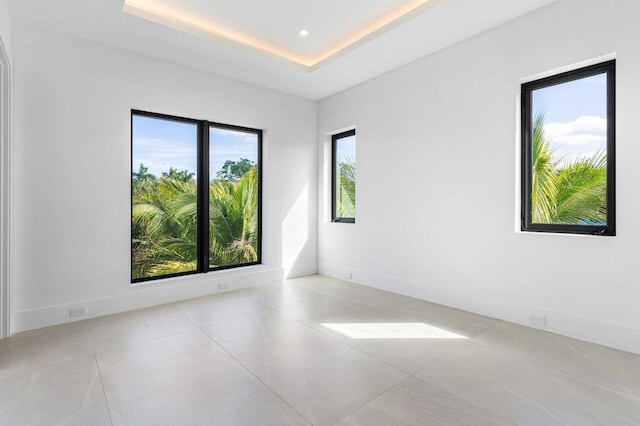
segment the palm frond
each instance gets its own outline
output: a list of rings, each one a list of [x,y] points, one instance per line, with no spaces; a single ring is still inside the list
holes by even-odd
[[[606,224],[607,213],[606,209],[607,201],[606,195],[607,169],[607,163],[606,152],[599,152],[591,156],[579,158],[570,162],[562,162],[562,159],[554,159],[554,151],[551,147],[551,143],[544,131],[544,115],[541,111],[535,115],[532,139],[532,178],[531,199],[532,209],[531,214],[533,223],[560,224]]]

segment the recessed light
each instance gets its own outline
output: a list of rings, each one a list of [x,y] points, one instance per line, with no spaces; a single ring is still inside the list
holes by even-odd
[[[307,37],[305,36],[309,35],[309,31],[305,30],[301,30],[300,32],[299,30],[299,35],[303,37]]]

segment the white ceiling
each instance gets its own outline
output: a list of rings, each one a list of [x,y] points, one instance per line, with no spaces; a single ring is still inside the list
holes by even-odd
[[[179,25],[148,16],[142,17],[123,12],[123,0],[8,0],[12,19],[50,29],[65,34],[147,55],[312,99],[320,99],[355,85],[553,2],[554,0],[431,0],[424,4],[424,0],[130,0],[180,10],[182,21]],[[343,42],[375,21],[391,15],[400,8],[418,6],[410,13],[351,45],[311,68],[259,48],[253,48],[207,31],[195,30],[190,23],[185,25],[184,16],[192,16],[240,35],[301,56],[316,56]],[[311,33],[305,38],[297,34],[303,28]]]
[[[366,29],[372,22],[376,22],[398,10],[406,12],[418,9],[431,1],[427,0],[326,0],[319,1],[301,0],[253,1],[205,0],[125,0],[125,10],[151,20],[175,26],[182,26],[189,30],[187,22],[191,23],[191,31],[197,22],[199,27],[209,28],[218,33],[225,31],[232,39],[242,35],[249,41],[261,42],[300,56],[317,56],[361,29]],[[298,34],[302,29],[307,30],[310,34],[304,38]]]

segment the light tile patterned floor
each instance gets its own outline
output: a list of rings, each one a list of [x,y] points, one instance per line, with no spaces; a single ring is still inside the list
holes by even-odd
[[[474,425],[497,424],[540,425],[640,425],[640,356],[321,276],[312,276],[22,333],[0,342],[0,425],[76,424],[81,425],[176,425]]]

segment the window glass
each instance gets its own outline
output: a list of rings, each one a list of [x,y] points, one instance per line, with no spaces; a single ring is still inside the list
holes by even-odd
[[[355,222],[356,204],[356,139],[355,130],[332,136],[333,164],[333,220],[337,222]]]
[[[258,166],[259,156],[259,134],[252,132],[211,126],[209,130],[209,162],[210,172],[209,201],[209,267],[213,268],[231,265],[257,262],[259,258],[259,229],[258,188],[259,174]]]
[[[132,149],[131,270],[133,283],[150,280],[261,263],[261,156],[262,130],[140,111],[132,111],[131,124]]]
[[[197,270],[197,228],[196,183],[198,129],[196,124],[137,115],[132,116],[132,279],[137,279],[186,273]]]
[[[527,84],[523,91],[524,141],[525,195],[524,200],[525,218],[524,229],[533,230],[611,235],[614,231],[614,191],[613,157],[614,141],[613,62],[597,66],[590,67]]]

